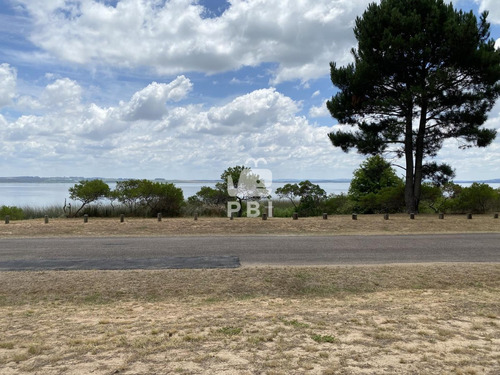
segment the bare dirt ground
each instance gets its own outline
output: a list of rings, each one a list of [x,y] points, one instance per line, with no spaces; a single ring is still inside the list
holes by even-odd
[[[445,265],[397,265],[383,266],[252,268],[233,270],[94,271],[48,272],[0,272],[0,371],[3,375],[27,373],[42,374],[331,374],[499,374],[500,367],[500,264],[449,264]]]
[[[142,219],[134,218],[127,218],[122,224],[118,218],[108,219],[89,218],[88,223],[84,223],[82,218],[74,219],[49,219],[49,223],[45,224],[43,219],[12,221],[8,224],[0,223],[0,238],[19,237],[59,237],[82,236],[145,236],[198,235],[246,235],[250,234],[319,235],[376,234],[456,233],[475,232],[500,232],[500,219],[494,219],[492,215],[474,215],[472,219],[468,220],[465,215],[449,215],[443,220],[438,219],[438,215],[419,215],[412,221],[408,215],[391,215],[389,220],[384,220],[382,215],[358,215],[358,220],[352,220],[351,216],[337,215],[324,220],[320,217],[292,219],[288,218],[271,218],[265,221],[259,218],[236,218],[232,220],[225,218],[200,218],[196,221],[191,218],[165,218],[160,222],[155,218]]]
[[[245,268],[229,270],[89,271],[0,272],[0,374],[11,374],[342,374],[500,374],[500,264],[427,264],[372,266]],[[276,234],[335,235],[350,234],[499,232],[500,222],[491,216],[476,216],[470,221],[464,216],[447,216],[444,221],[432,216],[419,216],[413,221],[406,216],[393,216],[389,222],[378,216],[359,216],[356,222],[349,216],[292,220],[288,219],[207,219],[127,219],[123,224],[117,219],[74,219],[20,221],[0,226],[0,237],[89,236],[128,236]]]

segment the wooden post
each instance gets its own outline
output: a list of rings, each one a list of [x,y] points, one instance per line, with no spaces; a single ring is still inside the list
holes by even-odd
[[[328,218],[328,214],[327,213],[323,213],[323,220],[327,220]]]
[[[234,215],[231,211],[230,218],[229,216],[230,220],[234,220]]]
[[[5,218],[5,224],[9,224],[10,220],[10,216],[8,215],[6,215]]]
[[[268,216],[266,213],[263,213],[262,216],[262,220],[267,220]]]
[[[352,220],[357,220],[357,214],[353,213],[352,216]]]
[[[161,222],[162,220],[162,215],[163,214],[159,213],[158,212],[157,217],[158,222]]]
[[[439,219],[443,220],[444,218],[444,213],[440,213],[439,215]]]
[[[470,214],[467,214],[467,219],[470,219],[468,220],[472,219],[472,213],[468,213]]]
[[[120,222],[123,223],[124,221],[125,216],[126,215],[122,214],[120,216]]]
[[[498,219],[499,218],[499,214],[497,213],[494,214],[494,219]]]
[[[415,214],[414,213],[410,213],[410,219],[413,220],[415,219]]]
[[[194,220],[197,221],[198,219],[198,213],[194,213]]]
[[[44,223],[47,224],[49,223],[49,219],[48,215],[45,215],[44,218]]]
[[[84,214],[83,219],[84,219],[84,223],[88,223],[88,214]]]
[[[299,213],[295,212],[293,214],[293,220],[298,220],[298,214]]]
[[[386,213],[384,215],[384,220],[389,220],[389,215],[390,214]]]

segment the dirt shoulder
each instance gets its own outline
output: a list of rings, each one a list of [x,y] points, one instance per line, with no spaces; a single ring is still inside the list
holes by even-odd
[[[292,219],[288,218],[271,218],[265,221],[259,218],[236,218],[232,220],[225,218],[200,218],[196,221],[191,218],[165,218],[160,222],[154,218],[143,219],[133,218],[126,218],[122,224],[118,218],[109,219],[89,218],[88,223],[84,223],[82,218],[74,219],[49,219],[49,223],[45,224],[44,219],[12,221],[8,224],[0,224],[0,238],[31,237],[69,237],[92,236],[97,237],[120,236],[166,236],[219,235],[338,235],[361,234],[396,234],[439,233],[463,233],[500,232],[500,219],[494,219],[492,215],[474,215],[472,220],[468,220],[465,215],[446,216],[444,220],[440,220],[437,215],[419,215],[412,221],[408,215],[391,215],[389,220],[384,220],[382,215],[358,215],[358,220],[352,220],[351,216],[339,215],[329,217],[325,221],[321,217]]]
[[[393,374],[400,373],[495,374],[499,372],[500,344],[500,265],[474,264],[450,264],[446,265],[425,265],[303,268],[299,267],[226,270],[99,271],[51,272],[0,272],[0,367],[2,374],[40,373],[49,374],[127,374],[152,373],[207,374]]]

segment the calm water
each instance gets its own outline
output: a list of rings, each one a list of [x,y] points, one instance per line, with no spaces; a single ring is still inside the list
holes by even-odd
[[[55,205],[63,206],[65,198],[70,203],[68,189],[74,185],[74,183],[0,183],[0,205],[15,206],[24,207],[28,206],[37,207],[43,207]],[[335,194],[346,193],[349,187],[349,183],[345,183],[323,182],[318,184],[329,194]],[[206,183],[177,183],[176,186],[182,189],[185,198],[196,194],[202,186],[207,186],[214,187],[214,184]],[[286,183],[274,183],[271,187],[273,191],[282,186]],[[494,188],[500,188],[500,184],[489,184]],[[116,184],[110,183],[110,188],[114,189]],[[462,186],[469,186],[469,183],[463,183]]]
[[[70,203],[68,189],[74,185],[74,183],[0,183],[0,205],[14,206],[23,207],[27,206],[36,207],[43,207],[55,205],[64,205],[65,198]],[[175,185],[183,190],[185,198],[196,194],[202,186],[207,186],[214,187],[214,184],[206,183],[176,183]],[[320,183],[319,185],[329,194],[338,194],[348,191],[349,183]],[[286,183],[274,183],[271,187],[273,191],[277,188],[282,186]],[[109,185],[111,189],[115,188],[116,184],[110,183]]]

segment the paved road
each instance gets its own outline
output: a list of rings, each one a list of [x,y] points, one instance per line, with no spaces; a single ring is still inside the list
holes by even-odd
[[[227,237],[215,236],[181,237],[119,238],[74,238],[0,239],[0,270],[41,269],[87,269],[180,268],[212,268],[237,267],[241,264],[246,265],[325,265],[358,264],[419,263],[430,262],[500,262],[500,234],[449,234],[444,235],[434,235],[323,236],[249,236]]]

